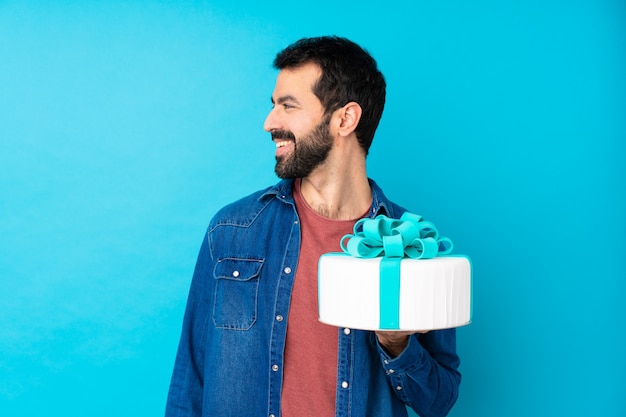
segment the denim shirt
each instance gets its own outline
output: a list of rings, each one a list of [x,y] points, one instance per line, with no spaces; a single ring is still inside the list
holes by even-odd
[[[200,250],[190,289],[166,407],[166,417],[194,416],[218,417],[278,417],[280,413],[285,341],[291,295],[300,249],[300,227],[292,192],[293,181],[285,180],[272,187],[253,194],[223,208],[213,217]],[[391,359],[378,343],[374,332],[338,327],[338,350],[336,392],[336,417],[407,416],[406,405],[423,417],[445,416],[456,401],[461,377],[458,371],[459,359],[456,353],[456,334],[454,329],[432,331],[422,335],[411,335],[407,348],[398,356]],[[373,198],[369,216],[384,214],[390,217],[399,217],[405,210],[388,200],[374,181],[370,180]]]

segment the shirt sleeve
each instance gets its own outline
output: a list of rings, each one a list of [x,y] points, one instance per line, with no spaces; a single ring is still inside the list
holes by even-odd
[[[442,417],[447,415],[457,399],[461,376],[458,370],[460,361],[456,351],[456,329],[447,329],[428,332],[424,334],[415,334],[410,336],[408,345],[400,355],[394,358],[390,357],[377,341],[377,345],[383,367],[393,390],[399,399],[414,410],[420,417]]]
[[[211,260],[207,235],[205,235],[198,257],[192,280],[183,321],[182,330],[170,385],[165,413],[165,417],[182,417],[201,416],[202,412],[203,380],[207,324],[210,308],[208,304],[210,299],[207,295]]]

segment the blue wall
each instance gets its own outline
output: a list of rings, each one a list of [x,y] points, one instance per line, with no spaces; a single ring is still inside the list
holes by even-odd
[[[622,416],[626,414],[624,321],[626,209],[626,8],[622,0],[476,1],[407,2],[402,6],[378,2],[308,2],[294,9],[292,2],[220,2],[128,1],[0,2],[0,416],[161,416],[196,252],[210,217],[223,204],[273,182],[273,146],[262,126],[276,74],[270,64],[275,53],[296,38],[332,33],[350,37],[374,53],[388,81],[388,102],[368,163],[369,172],[395,200],[428,218],[454,240],[458,251],[471,255],[475,270],[474,323],[458,330],[464,378],[461,395],[451,416]]]

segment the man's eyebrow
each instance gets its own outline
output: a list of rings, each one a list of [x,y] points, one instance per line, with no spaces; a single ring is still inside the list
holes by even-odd
[[[292,102],[296,104],[300,104],[299,102],[294,96],[290,95],[287,95],[279,97],[276,101],[275,101],[273,97],[271,97],[271,102],[274,104],[279,104],[279,105],[289,101],[290,102]]]

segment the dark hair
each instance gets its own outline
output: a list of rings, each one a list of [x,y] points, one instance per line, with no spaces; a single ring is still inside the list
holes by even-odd
[[[362,115],[355,132],[360,145],[367,155],[384,108],[386,91],[386,84],[382,73],[378,70],[376,62],[368,52],[350,40],[335,36],[325,36],[312,38],[303,38],[290,45],[276,55],[274,62],[275,69],[295,68],[311,62],[319,65],[322,71],[321,77],[313,88],[313,93],[318,97],[325,109],[326,114],[330,114],[353,100],[362,107]]]

